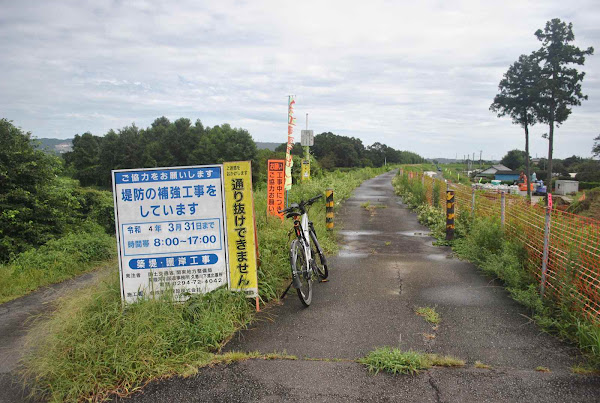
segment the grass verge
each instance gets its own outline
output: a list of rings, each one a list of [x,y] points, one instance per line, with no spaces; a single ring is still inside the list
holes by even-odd
[[[22,296],[43,286],[57,283],[91,270],[99,263],[107,260],[116,256],[116,242],[114,237],[107,234],[101,226],[92,222],[86,222],[78,231],[58,239],[49,241],[44,245],[36,249],[31,249],[20,254],[9,263],[0,265],[0,304]]]
[[[60,301],[57,310],[49,319],[41,321],[31,330],[29,344],[33,348],[25,360],[24,378],[32,384],[33,394],[55,401],[106,400],[112,395],[124,396],[138,390],[151,380],[176,374],[187,375],[194,373],[197,368],[222,360],[243,359],[239,354],[219,358],[214,355],[235,331],[245,326],[253,317],[253,306],[240,294],[221,289],[203,296],[194,296],[184,303],[173,303],[169,294],[156,300],[144,300],[123,307],[121,303],[118,271],[115,266],[112,271],[105,273],[97,284]],[[261,265],[258,273],[260,296],[263,302],[275,299],[290,280],[287,232],[291,225],[290,221],[282,222],[278,217],[267,217],[266,194],[263,188],[254,192]],[[289,197],[290,202],[296,202],[323,192],[327,188],[334,188],[336,206],[351,194],[352,190],[364,180],[386,171],[367,168],[349,172],[334,172],[304,184],[294,186]],[[329,254],[337,250],[334,235],[325,230],[325,208],[323,203],[313,205],[310,214],[322,245]]]
[[[362,364],[371,372],[378,373],[382,371],[388,372],[392,374],[416,374],[420,371],[434,366],[453,367],[461,367],[465,365],[465,361],[449,356],[443,356],[435,354],[428,354],[411,350],[407,351],[403,351],[397,348],[385,347],[381,347],[371,352],[363,358],[357,361]]]

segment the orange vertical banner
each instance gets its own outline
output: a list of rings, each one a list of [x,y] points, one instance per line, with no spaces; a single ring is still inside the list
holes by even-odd
[[[285,160],[268,160],[267,196],[267,210],[268,214],[279,216],[283,220],[283,214],[277,212],[285,208]]]

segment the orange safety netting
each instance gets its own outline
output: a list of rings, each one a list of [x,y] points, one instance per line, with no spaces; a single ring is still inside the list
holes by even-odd
[[[551,209],[550,214],[547,269],[545,289],[545,295],[572,303],[574,309],[579,307],[595,321],[600,322],[600,221],[555,209]],[[530,205],[524,197],[506,193],[504,197],[504,228],[509,239],[516,240],[525,246],[528,256],[526,267],[541,281],[542,262],[543,258],[546,209],[538,205]],[[413,181],[419,181],[424,185],[426,201],[431,205],[437,200],[437,207],[443,206],[446,189],[455,191],[456,211],[464,211],[472,213],[477,217],[492,217],[501,220],[503,194],[487,190],[476,190],[463,184],[450,183],[414,172],[408,178]],[[434,192],[439,192],[438,197],[434,197]]]

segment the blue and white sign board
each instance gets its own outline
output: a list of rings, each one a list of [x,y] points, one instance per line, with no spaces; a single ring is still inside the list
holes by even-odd
[[[141,297],[156,297],[172,289],[176,300],[185,300],[187,294],[206,293],[229,283],[226,257],[227,243],[225,225],[225,210],[223,198],[223,169],[221,165],[121,170],[113,170],[112,174],[122,299],[130,303]]]

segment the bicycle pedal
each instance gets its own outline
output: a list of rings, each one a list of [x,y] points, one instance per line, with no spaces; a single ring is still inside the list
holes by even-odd
[[[320,279],[320,282],[324,282],[322,283],[327,282],[330,280],[326,279]]]

